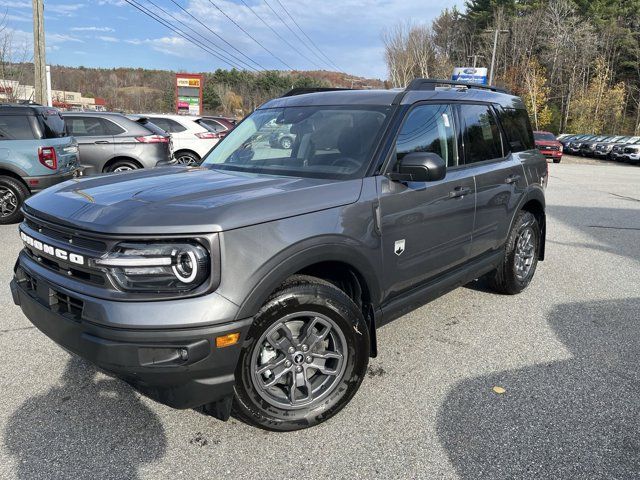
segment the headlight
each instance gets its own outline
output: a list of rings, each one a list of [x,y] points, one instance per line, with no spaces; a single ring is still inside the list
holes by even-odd
[[[106,271],[119,287],[124,290],[136,292],[177,293],[190,291],[201,285],[210,277],[210,256],[206,249],[198,243],[183,242],[185,243],[158,243],[148,244],[126,243],[119,244],[113,251],[101,258],[94,260],[96,266]]]

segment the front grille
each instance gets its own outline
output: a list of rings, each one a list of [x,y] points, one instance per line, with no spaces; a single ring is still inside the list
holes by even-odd
[[[98,286],[103,286],[106,282],[104,275],[98,271],[91,271],[87,269],[80,269],[69,263],[41,255],[39,255],[28,248],[25,248],[25,253],[33,260],[50,270],[58,273],[67,275],[78,280]]]
[[[81,317],[84,305],[83,301],[69,295],[50,289],[50,306],[51,310],[57,313],[79,320]]]
[[[26,218],[25,223],[27,226],[47,237],[58,240],[77,247],[93,251],[104,252],[107,247],[105,243],[98,240],[91,239],[73,232],[51,227],[43,223],[37,221],[31,218]]]
[[[33,298],[38,300],[38,302],[54,312],[76,321],[81,319],[84,306],[84,302],[76,297],[61,292],[44,283],[38,291],[39,280],[21,267],[16,272],[16,278],[20,287]]]
[[[623,153],[628,154],[632,154],[637,153],[637,149],[635,148],[628,147],[624,149]]]
[[[557,146],[539,146],[540,150],[557,151],[559,150],[559,147]]]
[[[30,275],[26,272],[20,268],[19,273],[20,274],[17,278],[19,285],[29,293],[33,293],[37,292],[37,287],[38,283],[36,278]]]

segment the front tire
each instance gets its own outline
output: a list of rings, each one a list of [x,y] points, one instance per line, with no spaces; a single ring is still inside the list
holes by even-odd
[[[554,161],[552,162],[557,164],[561,162],[561,158],[555,158],[552,160]]]
[[[176,164],[186,166],[194,167],[200,165],[201,160],[199,156],[195,153],[186,151],[182,151],[175,154]]]
[[[24,202],[29,195],[29,192],[26,186],[16,179],[6,176],[0,176],[0,225],[16,223],[22,220],[22,214],[20,210]]]
[[[532,213],[525,211],[520,211],[515,220],[505,245],[504,256],[501,263],[495,271],[489,274],[490,285],[497,292],[511,295],[519,293],[527,287],[534,276],[538,261],[540,249],[541,234],[540,226],[536,218]]]
[[[326,421],[341,410],[356,393],[366,373],[369,355],[369,335],[363,314],[358,307],[344,292],[328,282],[310,276],[295,276],[283,284],[266,302],[258,313],[250,330],[237,367],[233,413],[240,420],[263,429],[277,431],[291,431],[310,427]]]

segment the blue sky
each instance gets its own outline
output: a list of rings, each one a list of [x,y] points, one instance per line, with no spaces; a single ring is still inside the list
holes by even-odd
[[[386,26],[409,19],[415,23],[431,21],[443,8],[463,4],[463,0],[426,1],[422,0],[279,0],[244,0],[248,7],[240,0],[135,0],[150,8],[154,8],[150,1],[225,48],[225,55],[234,55],[257,68],[248,58],[269,69],[288,69],[279,60],[296,69],[318,69],[318,65],[331,69],[299,41],[307,41],[282,9],[280,3],[284,5],[302,29],[329,58],[345,72],[369,77],[386,78],[381,33]],[[122,0],[88,0],[80,3],[67,0],[45,0],[45,25],[48,63],[72,66],[105,67],[126,66],[200,72],[230,67],[220,60],[196,47],[167,28],[159,24]],[[32,39],[32,0],[0,0],[0,18],[4,17],[4,32],[11,34],[14,51],[29,58]],[[274,57],[245,34],[216,8],[215,4],[278,58]],[[177,4],[238,50],[234,50],[179,8]],[[258,16],[279,33],[290,45],[281,39],[260,20]],[[287,21],[299,39],[284,26],[280,19]],[[203,39],[185,27],[180,27],[198,39]],[[166,19],[166,14],[156,10]]]

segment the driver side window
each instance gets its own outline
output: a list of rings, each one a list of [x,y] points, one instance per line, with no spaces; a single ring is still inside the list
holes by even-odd
[[[428,152],[435,153],[444,159],[448,167],[456,166],[458,157],[453,111],[450,105],[434,104],[427,104],[418,106],[409,112],[396,141],[396,152],[398,161],[408,153],[417,152]]]

